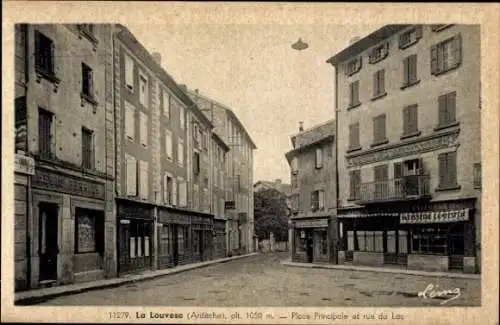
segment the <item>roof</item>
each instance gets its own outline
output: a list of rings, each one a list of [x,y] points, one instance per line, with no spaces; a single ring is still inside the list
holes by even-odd
[[[355,56],[360,53],[366,50],[372,46],[389,37],[412,25],[404,24],[398,25],[387,25],[373,32],[367,36],[350,45],[346,48],[329,59],[326,62],[336,66],[340,63],[345,61],[350,58]]]
[[[291,138],[294,148],[285,154],[286,159],[290,162],[290,159],[297,153],[314,145],[327,142],[334,141],[336,132],[336,123],[335,118],[327,121],[300,132],[292,136]]]
[[[116,33],[116,37],[126,45],[129,49],[133,50],[133,53],[151,69],[167,86],[187,107],[193,111],[193,113],[211,128],[215,128],[211,122],[201,111],[175,80],[165,70],[152,56],[147,50],[136,38],[126,26],[120,24],[118,25],[119,29]]]
[[[227,152],[231,149],[229,147],[223,140],[216,132],[212,132],[212,136],[221,147],[223,147],[226,152]]]
[[[283,183],[279,184],[277,182],[269,181],[258,181],[254,184],[254,188],[258,187],[260,185],[270,189],[275,189],[287,195],[291,193],[292,188],[290,184]]]
[[[236,123],[239,127],[244,133],[251,144],[253,149],[257,149],[257,147],[244,126],[236,115],[231,108],[226,105],[219,102],[213,99],[194,91],[188,90],[188,91],[192,96],[199,97],[206,100],[211,102],[224,109],[230,118],[236,122]]]

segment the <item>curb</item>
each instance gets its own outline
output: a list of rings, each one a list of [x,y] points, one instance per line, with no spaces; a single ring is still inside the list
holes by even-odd
[[[169,268],[165,269],[165,273],[147,273],[136,278],[119,278],[105,279],[104,281],[110,281],[106,283],[101,283],[89,282],[87,287],[75,288],[66,288],[67,290],[63,286],[53,287],[56,288],[61,288],[62,291],[58,292],[44,294],[40,292],[38,295],[36,291],[44,289],[33,290],[33,296],[29,296],[20,298],[14,298],[14,304],[20,306],[37,304],[58,297],[102,289],[119,287],[127,284],[140,282],[155,279],[161,277],[180,273],[196,269],[207,267],[216,264],[221,264],[247,257],[258,255],[258,253],[251,253],[249,254],[241,255],[219,259],[217,260],[208,261],[202,264],[184,265],[179,268]],[[21,292],[17,294],[22,296],[24,292]]]
[[[297,263],[285,261],[286,262],[281,262],[281,265],[285,266],[305,268],[328,269],[335,270],[358,271],[364,272],[385,273],[401,274],[428,277],[460,278],[462,279],[481,280],[481,275],[475,274],[469,274],[438,272],[428,272],[424,271],[401,269],[375,268],[366,268],[362,267],[350,266],[327,265],[309,264],[301,263]]]

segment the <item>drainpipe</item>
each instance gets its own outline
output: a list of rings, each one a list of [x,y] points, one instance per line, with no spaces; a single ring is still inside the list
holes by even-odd
[[[334,143],[335,155],[335,172],[336,182],[335,180],[336,201],[335,205],[337,213],[335,221],[338,225],[338,215],[339,193],[339,183],[338,160],[338,133],[339,135],[338,127],[339,123],[338,122],[338,106],[339,108],[338,101],[338,70],[335,66],[335,127]],[[334,264],[338,264],[338,249],[340,242],[340,238],[337,238],[336,245],[332,248],[336,251],[334,253],[335,257],[333,260]],[[336,236],[339,234],[338,230],[335,226],[336,232]]]

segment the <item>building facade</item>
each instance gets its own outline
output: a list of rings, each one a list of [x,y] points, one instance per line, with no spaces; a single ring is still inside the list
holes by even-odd
[[[216,101],[205,96],[195,90],[188,93],[200,109],[214,125],[214,132],[227,144],[230,149],[226,155],[225,188],[225,214],[227,221],[227,248],[229,252],[237,252],[246,253],[255,251],[253,204],[253,151],[257,148],[241,122],[230,108]]]
[[[16,105],[16,150],[21,157],[15,156],[19,165],[16,169],[23,172],[16,175],[16,240],[16,291],[116,276],[116,260],[114,246],[106,244],[115,240],[115,227],[113,181],[114,141],[113,137],[114,121],[111,93],[105,88],[112,74],[111,55],[111,25],[80,25],[48,24],[44,25],[15,25],[16,49],[15,69],[16,73],[15,101]]]
[[[337,229],[336,208],[337,204],[336,181],[335,141],[336,129],[335,121],[329,121],[323,124],[315,126],[307,130],[300,128],[300,132],[291,137],[293,149],[285,154],[291,169],[291,192],[289,198],[291,209],[289,239],[292,261],[297,262],[322,263],[336,263],[337,257]]]
[[[384,27],[361,39],[357,39],[345,49],[327,61],[335,67],[336,89],[336,107],[339,189],[338,226],[340,242],[339,249],[339,263],[348,262],[372,265],[399,264],[411,269],[440,270],[458,269],[464,272],[478,272],[480,263],[481,186],[480,123],[480,37],[478,25],[392,25]]]

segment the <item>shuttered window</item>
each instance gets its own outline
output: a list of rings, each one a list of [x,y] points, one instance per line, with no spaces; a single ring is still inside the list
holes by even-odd
[[[321,148],[316,148],[315,153],[315,168],[322,168],[323,166],[323,149]]]
[[[140,102],[144,107],[148,107],[149,101],[149,85],[148,78],[145,74],[141,73],[139,75],[139,96]]]
[[[173,149],[172,134],[169,130],[165,130],[165,155],[169,161],[173,159]]]
[[[474,181],[473,179],[474,184],[474,188],[481,188],[481,164],[479,163],[477,163],[473,165],[473,175]]]
[[[181,105],[177,105],[178,108],[179,106],[179,116],[180,116],[179,120],[180,124],[180,128],[183,129],[185,128],[185,110],[183,106]]]
[[[172,203],[172,178],[170,174],[166,173],[164,176],[163,181],[163,193],[164,203],[168,205],[171,205]]]
[[[182,180],[180,181],[179,182],[179,206],[182,207],[186,207],[187,205],[187,185],[186,181]]]
[[[409,56],[404,59],[403,62],[404,69],[403,70],[404,74],[403,79],[403,86],[411,85],[412,84],[418,81],[417,70],[417,55],[415,54],[410,56]]]
[[[462,43],[462,39],[460,34],[457,35],[431,47],[431,74],[436,75],[443,73],[458,67],[460,65],[462,58],[462,53],[461,49]]]
[[[134,87],[134,63],[133,59],[129,56],[125,54],[125,80],[126,86],[129,90],[133,91]]]
[[[375,181],[386,181],[388,178],[388,165],[380,165],[374,167],[374,173]]]
[[[137,160],[133,156],[126,154],[125,155],[125,166],[126,188],[126,195],[131,196],[136,196],[137,194]]]
[[[386,114],[382,114],[377,116],[373,119],[373,144],[380,144],[386,142],[387,138],[386,137]]]
[[[439,188],[444,189],[457,187],[457,175],[456,156],[456,152],[445,153],[439,154],[438,158],[439,172]]]
[[[438,99],[438,109],[439,113],[438,122],[438,127],[442,127],[447,126],[456,122],[456,92],[452,92],[447,94],[439,96]]]
[[[148,143],[148,135],[149,131],[148,120],[148,115],[144,112],[141,111],[140,114],[140,138],[141,144],[145,147],[147,147]]]
[[[399,38],[399,47],[400,49],[404,49],[409,47],[412,45],[417,43],[422,36],[422,26],[415,26],[415,27],[401,34]]]
[[[148,192],[149,187],[148,166],[148,162],[144,161],[139,161],[140,177],[139,183],[140,187],[139,186],[140,191],[139,194],[140,198],[144,199],[148,199],[149,190]]]
[[[52,126],[53,114],[43,109],[39,109],[38,120],[38,136],[39,156],[46,158],[52,158]]]
[[[313,191],[311,194],[311,211],[316,211],[320,209],[319,204],[319,191]]]
[[[135,136],[135,107],[131,104],[127,102],[125,102],[125,131],[126,137],[130,139],[130,140],[134,140]]]
[[[349,84],[349,105],[350,107],[355,106],[359,104],[359,80]]]
[[[385,70],[383,69],[378,71],[373,74],[373,97],[376,97],[381,95],[385,93]]]
[[[410,105],[403,108],[403,136],[410,135],[418,133],[418,106],[419,105],[415,104],[414,105]]]
[[[178,196],[177,198],[178,192],[178,183],[176,179],[172,179],[172,204],[173,206],[177,206]]]
[[[349,149],[356,149],[360,147],[359,130],[359,122],[349,125]]]
[[[94,90],[93,89],[93,71],[89,66],[84,63],[82,63],[82,93],[85,95],[89,97],[93,97]]]
[[[178,162],[181,167],[184,163],[184,143],[182,139],[179,139],[178,146]]]
[[[170,97],[168,93],[164,88],[162,92],[163,96],[162,101],[163,109],[163,115],[170,119]]]
[[[94,160],[93,151],[93,132],[85,128],[82,128],[82,167],[88,169],[92,169],[93,167]]]
[[[360,192],[361,174],[360,170],[351,170],[353,171],[349,171],[350,189],[350,195],[349,199],[352,200],[359,199],[360,197]]]
[[[46,74],[53,75],[55,74],[54,63],[54,50],[55,46],[53,41],[50,38],[38,31],[35,31],[35,65],[36,69],[41,71]]]

